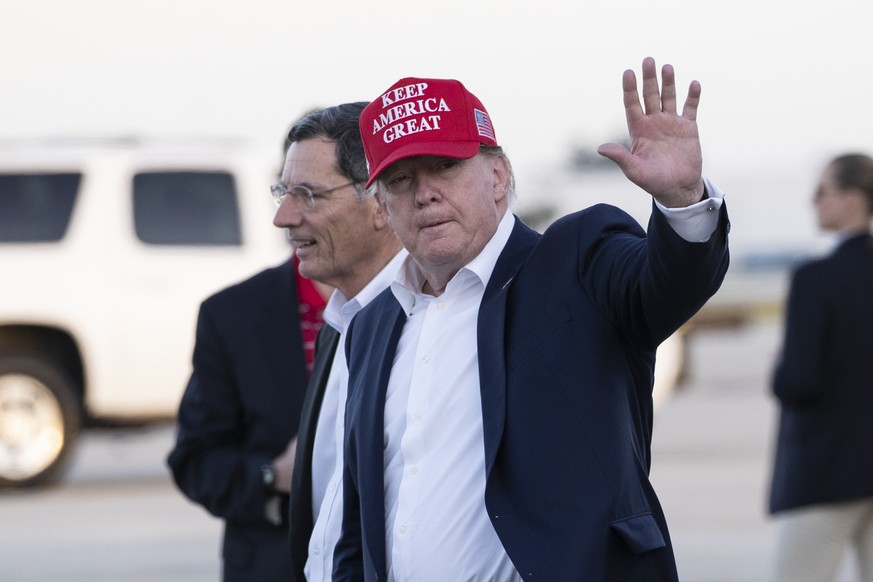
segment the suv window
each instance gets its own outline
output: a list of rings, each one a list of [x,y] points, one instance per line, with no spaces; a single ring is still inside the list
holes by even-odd
[[[225,172],[147,172],[135,175],[133,182],[133,206],[135,231],[139,239],[147,244],[162,245],[178,245],[241,246],[242,240],[236,186],[232,175]]]
[[[0,243],[54,242],[60,240],[67,231],[82,175],[78,173],[58,173],[56,174],[0,174]]]

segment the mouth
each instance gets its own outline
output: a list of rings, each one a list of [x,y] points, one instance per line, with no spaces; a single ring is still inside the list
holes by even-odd
[[[431,220],[423,223],[420,227],[421,230],[425,230],[431,228],[436,228],[442,226],[452,221],[449,220]]]
[[[315,245],[316,243],[315,239],[302,238],[298,237],[291,237],[291,245],[295,248],[299,249],[309,247]]]

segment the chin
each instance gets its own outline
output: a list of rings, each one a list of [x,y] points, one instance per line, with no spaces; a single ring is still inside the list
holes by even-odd
[[[302,260],[301,258],[298,269],[300,274],[304,277],[309,279],[313,279],[317,276],[318,272],[317,264],[312,260]]]

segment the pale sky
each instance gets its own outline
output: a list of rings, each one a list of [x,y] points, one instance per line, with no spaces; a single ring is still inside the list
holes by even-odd
[[[521,195],[542,176],[556,173],[573,144],[595,146],[625,132],[620,79],[624,68],[638,69],[645,55],[674,65],[682,94],[693,78],[703,86],[699,117],[706,173],[738,200],[730,206],[741,213],[754,206],[766,216],[776,202],[807,206],[812,183],[826,158],[849,149],[873,151],[873,48],[870,41],[871,3],[841,0],[814,4],[770,0],[622,2],[535,0],[516,8],[504,0],[385,1],[213,0],[27,0],[0,0],[0,139],[65,135],[206,135],[241,136],[278,145],[292,120],[310,107],[373,99],[401,76],[458,78],[482,100],[492,117],[498,138],[515,165]],[[797,192],[773,192],[783,183]]]

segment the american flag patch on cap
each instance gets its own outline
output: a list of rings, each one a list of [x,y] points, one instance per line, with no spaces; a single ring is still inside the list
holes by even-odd
[[[493,140],[495,139],[493,127],[491,123],[489,115],[485,112],[474,108],[474,112],[478,134]]]

